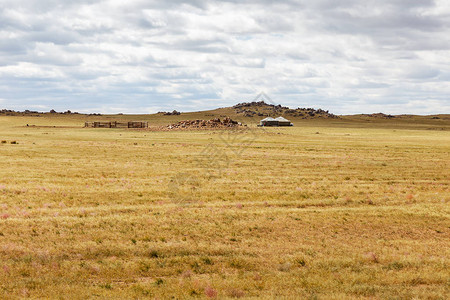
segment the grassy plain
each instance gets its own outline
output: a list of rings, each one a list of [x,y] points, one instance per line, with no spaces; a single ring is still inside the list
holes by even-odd
[[[431,121],[429,117],[405,117],[398,120],[370,120],[361,115],[340,120],[295,120],[292,128],[250,128],[244,131],[165,131],[81,128],[84,121],[96,118],[79,115],[46,115],[42,117],[0,116],[0,152],[0,298],[125,299],[157,298],[162,299],[216,298],[311,299],[450,299],[450,192],[450,120],[443,118]],[[188,116],[104,116],[100,119],[146,119],[158,125],[181,119],[206,117],[199,113]]]

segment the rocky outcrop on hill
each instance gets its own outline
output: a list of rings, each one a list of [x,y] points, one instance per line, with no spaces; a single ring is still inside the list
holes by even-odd
[[[266,103],[264,101],[261,101],[257,102],[245,102],[234,105],[233,108],[239,109],[237,108],[260,107],[272,107],[275,109],[288,109],[290,108],[279,105],[275,105]]]
[[[214,128],[218,129],[223,128],[231,128],[243,126],[242,124],[227,117],[222,120],[218,118],[213,119],[209,120],[189,120],[181,121],[177,123],[165,126],[164,129],[170,130],[181,129],[203,129]]]
[[[158,114],[169,115],[180,115],[181,113],[175,110],[171,111],[173,112],[158,112]]]
[[[34,111],[30,110],[18,111],[3,109],[0,110],[0,115],[12,116],[19,115],[36,116],[40,116],[46,114],[43,112]],[[77,112],[73,112],[69,110],[68,110],[64,112],[57,112],[53,109],[48,112],[51,114],[80,114]]]
[[[35,111],[26,110],[24,111],[17,111],[5,109],[1,109],[3,110],[0,110],[0,114],[6,115],[23,114],[41,114],[41,112]]]
[[[291,117],[299,117],[304,119],[315,118],[339,118],[339,117],[327,111],[321,109],[305,108],[289,109],[291,108],[279,105],[268,104],[263,101],[258,102],[240,103],[234,106],[233,107],[236,113],[245,117],[256,117],[254,116],[263,117],[272,117],[281,115]]]
[[[366,116],[374,118],[379,118],[388,119],[395,118],[395,116],[382,113],[375,113],[371,114],[364,114],[364,116]]]

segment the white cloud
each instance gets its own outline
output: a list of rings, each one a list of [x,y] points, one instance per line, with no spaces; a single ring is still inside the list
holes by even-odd
[[[388,113],[449,113],[450,49],[449,31],[450,7],[446,0],[382,1],[331,0],[301,1],[194,1],[94,0],[74,1],[42,0],[38,3],[22,0],[3,0],[0,4],[0,93],[3,99],[2,106],[17,109],[38,107],[48,109],[114,112],[153,112],[172,109],[195,110],[224,106],[251,99],[263,89],[276,101],[289,106],[321,107],[336,113],[353,113],[381,111]]]

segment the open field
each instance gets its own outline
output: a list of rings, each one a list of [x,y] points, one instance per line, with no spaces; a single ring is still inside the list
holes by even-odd
[[[87,119],[119,119],[148,120],[150,124],[161,125],[189,118],[209,118],[227,113],[226,108],[215,112],[175,116],[115,116],[87,117],[82,115],[0,116],[0,158],[0,298],[127,299],[157,298],[161,299],[210,298],[319,299],[450,299],[450,121],[448,115],[437,119],[407,116],[394,120],[370,120],[363,116],[344,117],[340,120],[294,120],[295,127],[260,129],[250,125],[246,130],[165,131],[80,128]]]

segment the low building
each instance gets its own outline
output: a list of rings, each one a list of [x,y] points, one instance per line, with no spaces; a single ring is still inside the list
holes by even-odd
[[[266,118],[260,121],[260,126],[278,126],[278,121],[276,119],[269,117]]]
[[[284,119],[286,118],[279,116],[281,117],[276,118],[275,120],[279,121],[278,122],[278,126],[293,126],[293,125],[288,119]]]
[[[271,127],[276,126],[274,127],[283,126],[293,126],[293,124],[288,120],[280,116],[281,117],[276,118],[268,117],[260,121],[260,125],[259,126]]]

